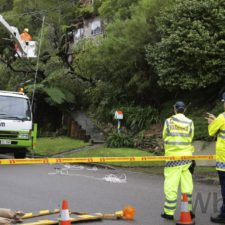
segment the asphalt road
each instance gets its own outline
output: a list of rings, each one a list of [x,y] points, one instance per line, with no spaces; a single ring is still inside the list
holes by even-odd
[[[60,174],[54,169],[55,165],[15,165],[13,166],[0,166],[0,173],[1,183],[0,188],[1,192],[0,203],[0,207],[5,208],[18,209],[27,212],[31,211],[36,212],[43,209],[50,209],[59,208],[63,199],[67,199],[71,210],[76,211],[111,213],[115,211],[119,210],[128,205],[133,205],[136,209],[136,217],[135,221],[125,221],[117,220],[113,221],[105,220],[101,222],[93,222],[90,224],[119,225],[166,225],[175,224],[174,221],[166,221],[159,216],[162,211],[164,199],[163,192],[163,176],[140,173],[136,173],[124,170],[109,170],[107,169],[89,170],[89,168],[71,168],[67,170],[63,170],[64,175]],[[217,202],[220,197],[218,185],[208,185],[200,183],[195,183],[194,201],[196,217],[196,224],[212,224],[209,220],[211,214],[216,211]],[[116,172],[118,176],[126,173],[126,183],[111,183],[101,179],[108,175]],[[179,216],[179,206],[176,215],[176,220]]]

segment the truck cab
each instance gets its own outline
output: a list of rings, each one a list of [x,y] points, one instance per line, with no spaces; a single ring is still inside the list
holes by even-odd
[[[32,115],[29,98],[23,93],[18,92],[0,91],[0,153],[14,153],[14,158],[26,158],[26,153],[28,148],[33,148],[36,137],[36,130],[37,129],[33,130],[34,126],[33,127]]]

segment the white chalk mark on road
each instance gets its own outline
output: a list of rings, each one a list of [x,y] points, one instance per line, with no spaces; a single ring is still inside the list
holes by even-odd
[[[47,174],[50,175],[55,175],[74,176],[78,176],[93,179],[101,181],[104,181],[112,183],[120,184],[127,183],[127,178],[125,173],[117,175],[118,174],[108,174],[101,178],[98,178],[94,176],[89,176],[81,174],[75,174],[71,172],[74,171],[79,171],[83,170],[94,171],[94,172],[98,171],[98,168],[94,166],[95,167],[89,167],[65,164],[66,165],[60,164],[58,164],[54,166],[55,172],[51,172]]]

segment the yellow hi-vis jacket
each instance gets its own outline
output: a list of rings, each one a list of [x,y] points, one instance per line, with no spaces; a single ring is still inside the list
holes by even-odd
[[[209,123],[208,129],[209,135],[212,136],[217,135],[216,150],[216,169],[218,170],[225,171],[225,112],[221,114],[210,124]]]
[[[164,126],[163,132],[163,136],[165,152],[165,156],[190,156],[194,150],[194,146],[192,145],[192,141],[194,134],[194,128],[193,121],[187,118],[184,114],[179,113],[167,119],[166,120]]]

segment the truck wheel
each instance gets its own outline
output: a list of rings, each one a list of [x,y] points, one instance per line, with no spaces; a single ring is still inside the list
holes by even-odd
[[[16,159],[22,158],[26,158],[26,149],[24,148],[20,149],[16,149],[14,152],[14,158],[18,158]]]

